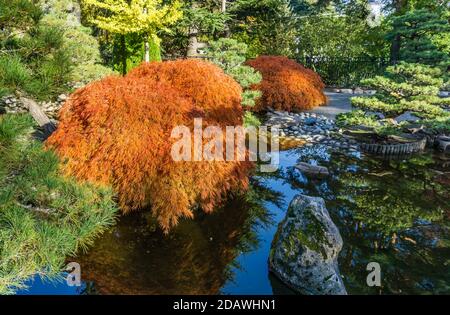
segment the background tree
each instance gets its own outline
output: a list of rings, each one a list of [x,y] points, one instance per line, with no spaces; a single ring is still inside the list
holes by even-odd
[[[233,39],[227,38],[223,38],[216,41],[210,42],[207,50],[207,54],[210,60],[222,68],[227,74],[231,76],[240,84],[243,89],[242,98],[242,105],[244,109],[250,109],[245,112],[244,121],[246,125],[259,125],[260,123],[258,118],[251,113],[250,108],[256,105],[256,100],[262,95],[260,91],[251,89],[251,86],[260,83],[262,79],[261,74],[251,67],[244,65],[246,61],[247,45],[243,43],[240,43]]]
[[[189,7],[186,8],[187,25],[189,42],[186,55],[189,57],[193,57],[199,55],[199,49],[207,47],[204,43],[199,42],[199,36],[206,34],[210,34],[213,35],[219,32],[225,31],[226,27],[225,23],[229,20],[229,15],[223,11],[223,3],[221,2],[220,8],[215,5],[217,4],[209,3],[201,4],[200,1],[192,1]]]
[[[382,0],[385,5],[385,11],[393,18],[405,14],[407,11],[417,9],[424,9],[424,8],[435,11],[437,10],[441,12],[448,11],[448,0]],[[391,64],[397,63],[400,59],[400,52],[401,38],[399,34],[390,38],[391,39],[390,60]]]
[[[188,57],[198,57],[206,47],[206,43],[224,36],[227,31],[227,23],[230,19],[230,15],[226,12],[222,12],[222,1],[214,0],[185,0],[182,5],[183,17],[175,26],[171,28],[171,32],[164,34],[163,41],[163,45],[162,49],[168,58]]]
[[[384,35],[386,27],[381,18],[379,24],[368,23],[368,18],[371,11],[366,1],[352,0],[347,2],[338,1],[334,2],[326,1],[318,2],[314,6],[303,0],[301,5],[297,4],[295,12],[298,16],[298,38],[296,46],[296,59],[319,73],[328,85],[343,86],[353,86],[358,85],[360,80],[377,74],[381,74],[383,69],[383,61],[388,54],[388,44],[385,40]]]
[[[98,27],[111,33],[121,35],[122,63],[122,73],[126,75],[127,69],[127,60],[126,41],[125,36],[131,34],[137,34],[143,37],[145,44],[145,61],[150,61],[150,46],[149,41],[153,41],[153,45],[160,46],[160,40],[157,33],[163,30],[167,30],[167,26],[172,24],[181,18],[182,14],[179,3],[175,1],[169,4],[163,4],[163,0],[83,0],[84,8],[89,21]]]
[[[294,11],[295,12],[300,15],[310,15],[318,12],[324,9],[329,6],[332,2],[336,2],[337,1],[329,0],[291,0],[290,2],[292,7]]]
[[[445,35],[450,33],[450,26],[448,20],[441,17],[439,13],[431,11],[427,9],[409,11],[402,15],[397,16],[393,18],[393,29],[388,35],[388,40],[399,40],[398,54],[394,60],[402,60],[407,62],[422,63],[434,66],[441,65],[444,69],[449,65],[450,55],[438,47],[438,45],[434,40],[435,34]]]
[[[388,9],[392,10],[392,15],[394,16],[403,14],[407,8],[407,5],[409,0],[388,0],[386,5]],[[399,36],[395,36],[391,38],[390,57],[390,63],[393,64],[397,63],[399,61],[400,47],[400,38]]]
[[[77,0],[40,0],[40,6],[43,11],[42,21],[45,25],[59,29],[64,31],[64,40],[63,47],[68,51],[70,60],[74,63],[69,82],[72,87],[80,87],[86,84],[99,79],[112,73],[111,69],[104,65],[101,57],[99,44],[90,27],[83,26],[81,20],[81,9]]]
[[[275,55],[292,56],[294,51],[297,35],[297,21],[288,0],[236,0],[230,5],[229,11],[234,18],[230,24],[231,37],[239,41],[247,44],[249,48],[247,57],[252,58],[262,55]]]

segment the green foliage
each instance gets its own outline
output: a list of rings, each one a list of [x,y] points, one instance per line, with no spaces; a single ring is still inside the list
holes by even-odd
[[[384,56],[387,51],[387,47],[381,34],[384,32],[383,26],[370,26],[366,21],[369,12],[365,6],[352,9],[358,11],[358,15],[350,13],[352,7],[346,7],[340,10],[332,5],[310,15],[304,15],[300,17],[299,42],[298,47],[300,55],[304,55],[312,57],[318,57],[325,56],[331,58],[338,58],[343,56],[356,58],[361,56],[376,57]]]
[[[336,123],[340,126],[356,126],[361,125],[371,127],[377,127],[381,126],[375,115],[366,115],[365,111],[359,110],[355,110],[348,113],[339,114],[336,118]]]
[[[381,112],[388,118],[393,118],[408,111],[418,117],[424,125],[433,130],[444,133],[450,131],[450,114],[448,110],[450,103],[450,98],[442,98],[438,96],[440,87],[443,85],[442,73],[439,68],[435,68],[425,65],[402,62],[398,64],[387,68],[385,76],[376,76],[375,78],[364,80],[362,84],[378,91],[373,97],[356,97],[352,98],[352,105],[361,110],[339,116],[338,123],[343,126],[362,125],[373,127],[379,134],[393,133],[403,128],[404,124],[395,125],[390,119],[379,121],[373,116],[365,114],[362,110],[373,112]]]
[[[68,52],[63,50],[61,50],[52,54],[52,56],[39,61],[41,62],[38,68],[34,69],[34,77],[38,80],[34,80],[30,86],[29,92],[40,99],[44,99],[49,96],[54,96],[66,92],[70,89],[69,84],[71,77],[72,64]]]
[[[4,40],[4,36],[8,37],[10,33],[11,29],[25,29],[33,25],[37,24],[40,19],[42,15],[42,10],[31,1],[27,0],[0,0],[0,28],[2,31],[0,34],[0,39]]]
[[[290,2],[294,11],[300,15],[307,15],[314,14],[321,11],[322,10],[326,9],[331,4],[332,0],[291,0]],[[334,4],[337,1],[333,1]]]
[[[231,16],[228,12],[221,12],[221,2],[214,0],[188,0],[182,2],[182,7],[183,17],[167,32],[161,35],[162,39],[162,51],[171,58],[185,57],[187,53],[189,45],[189,40],[191,35],[195,35],[199,42],[207,42],[215,40],[223,35],[227,29],[227,24],[230,22]]]
[[[30,70],[26,66],[21,60],[19,56],[15,55],[6,55],[4,56],[0,56],[0,85],[5,89],[5,95],[8,91],[10,93],[17,89],[21,87],[27,86],[30,80],[31,76]]]
[[[104,63],[113,69],[117,72],[123,72],[124,62],[124,54],[126,57],[126,74],[130,71],[141,64],[145,57],[146,52],[145,47],[145,43],[143,40],[142,35],[138,34],[130,34],[124,35],[112,34],[105,38],[101,38],[101,50]],[[161,43],[159,38],[148,38],[149,50],[149,61],[162,61],[161,50]]]
[[[261,82],[262,78],[261,74],[251,67],[243,65],[246,62],[247,44],[237,42],[235,39],[223,38],[216,41],[210,42],[207,51],[208,58],[220,67],[229,75],[233,77],[242,87],[244,91],[243,96],[243,106],[254,106],[256,99],[261,96],[261,92],[259,91],[250,90],[250,87]]]
[[[156,35],[158,31],[165,29],[170,25],[174,23],[181,18],[182,13],[179,9],[180,5],[176,0],[169,3],[165,3],[161,0],[82,0],[83,7],[90,22],[100,28],[112,33],[124,35],[131,34],[145,34],[148,36]]]
[[[432,11],[428,9],[410,10],[402,15],[393,17],[393,30],[388,34],[387,39],[391,40],[395,37],[400,38],[400,60],[413,63],[422,63],[434,66],[440,66],[446,69],[450,64],[450,54],[442,49],[444,45],[449,45],[444,41],[449,38],[450,30],[450,25],[447,19],[442,17],[437,11]]]
[[[77,15],[80,9],[77,3],[72,0],[42,0],[38,1],[24,0],[15,0],[6,2],[2,0],[0,4],[0,25],[3,31],[0,35],[0,49],[1,57],[0,66],[2,73],[0,80],[0,89],[4,95],[20,90],[40,100],[49,100],[62,93],[67,93],[72,87],[83,85],[112,73],[109,69],[100,65],[101,59],[96,38],[91,35],[91,30],[81,25]],[[10,19],[18,22],[10,24]]]
[[[386,65],[385,61],[388,54],[388,45],[383,36],[386,30],[386,26],[382,19],[380,26],[367,23],[369,12],[365,2],[351,1],[343,5],[332,5],[318,3],[314,6],[308,5],[303,2],[296,11],[299,16],[298,44],[296,57],[302,63],[318,72],[328,85],[339,86],[358,86],[361,80],[381,73]]]
[[[336,119],[337,126],[344,127],[361,126],[370,127],[379,135],[393,135],[400,134],[400,128],[404,126],[404,122],[394,127],[391,125],[386,123],[386,121],[380,121],[375,114],[367,113],[361,110],[356,110],[346,113],[339,114]]]
[[[161,53],[160,40],[157,38],[153,38],[149,40],[149,60],[152,61],[162,61]]]
[[[160,60],[159,52],[160,40],[159,33],[169,31],[168,27],[174,24],[181,18],[183,13],[180,9],[181,5],[178,1],[167,2],[160,0],[82,0],[83,12],[87,20],[98,28],[115,35],[120,35],[119,49],[117,54],[121,60],[122,74],[125,75],[128,69],[128,51],[126,43],[126,36],[138,36],[142,44],[152,42],[152,51],[147,51],[143,57],[153,56],[153,59],[144,58],[143,61]]]
[[[258,127],[261,125],[261,121],[260,120],[255,114],[250,111],[245,111],[244,116],[244,126],[246,127],[255,126],[253,127]]]
[[[184,18],[181,23],[182,26],[189,28],[193,28],[197,29],[200,33],[209,33],[213,34],[224,31],[226,27],[226,23],[230,20],[230,15],[226,13],[220,12],[216,6],[205,4],[200,4],[201,1],[193,1],[194,5],[189,5],[184,8]]]
[[[440,86],[442,86],[442,74],[440,68],[433,68],[425,65],[404,63],[402,62],[395,66],[388,67],[385,76],[378,76],[374,78],[363,81],[365,85],[377,90],[377,94],[372,97],[356,97],[352,98],[352,102],[353,106],[364,110],[380,112],[384,113],[387,117],[393,117],[408,111],[417,116],[430,121],[437,119],[442,119],[446,120],[450,115],[450,113],[444,109],[450,105],[450,100],[441,98],[438,95]]]
[[[233,38],[248,45],[248,49],[247,58],[254,58],[260,55],[275,55],[292,56],[294,51],[297,34],[297,22],[288,0],[237,0],[232,3],[229,10],[233,17],[233,21],[230,24],[230,29]]]
[[[446,116],[448,117],[437,117],[434,119],[426,119],[424,122],[427,127],[440,133],[445,134],[450,134],[450,117]]]
[[[76,183],[73,179],[62,177],[58,170],[58,159],[52,151],[44,150],[41,144],[29,138],[34,122],[29,115],[0,115],[0,294],[7,294],[25,288],[25,281],[36,274],[47,279],[54,279],[60,277],[65,263],[66,256],[72,256],[91,245],[94,237],[114,223],[114,217],[117,210],[112,198],[111,189]]]
[[[251,67],[243,65],[246,62],[247,44],[237,42],[236,40],[227,38],[222,38],[217,41],[210,42],[207,51],[208,58],[224,70],[224,72],[231,76],[240,84],[243,89],[242,98],[242,103],[243,107],[251,107],[255,105],[257,99],[262,95],[260,91],[249,89],[252,85],[260,83],[262,80],[262,75]],[[257,117],[247,112],[244,118],[247,125],[259,125],[260,123]]]
[[[137,34],[120,35],[112,34],[106,38],[100,37],[100,49],[104,63],[114,70],[116,72],[123,72],[123,55],[126,54],[126,72],[130,71],[142,63],[145,54],[144,43],[141,36]],[[153,59],[152,60],[157,59],[158,52],[153,49]],[[155,48],[151,43],[151,48]],[[123,46],[125,43],[125,49]]]
[[[73,68],[70,75],[71,85],[81,86],[104,77],[113,73],[110,69],[101,65],[102,59],[100,55],[98,40],[93,36],[90,28],[81,25],[78,15],[80,11],[78,3],[72,0],[41,0],[44,11],[43,22],[46,25],[57,29],[63,31],[63,40],[62,47],[67,50],[69,57],[73,64]]]
[[[29,0],[14,0],[9,3],[0,2],[0,23],[4,30],[0,36],[0,51],[2,55],[0,65],[2,72],[0,80],[0,89],[5,93],[12,93],[17,90],[21,90],[39,99],[48,99],[68,90],[68,84],[70,79],[72,63],[68,51],[64,46],[64,33],[59,28],[47,25],[43,22],[40,8]],[[20,28],[12,26],[5,18],[15,19],[16,16],[21,22],[17,24]]]

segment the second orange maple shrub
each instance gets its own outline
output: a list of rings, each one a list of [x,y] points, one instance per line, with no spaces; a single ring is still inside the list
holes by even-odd
[[[202,161],[198,162],[183,161],[177,162],[172,159],[171,152],[172,144],[179,139],[171,138],[172,129],[183,124],[192,130],[194,118],[202,118],[205,126],[212,124],[242,124],[240,86],[218,68],[210,63],[194,60],[144,64],[125,77],[110,77],[91,84],[75,92],[66,103],[60,113],[60,123],[57,130],[47,141],[47,145],[54,148],[65,161],[63,167],[66,173],[76,178],[113,186],[118,195],[120,206],[126,212],[150,206],[160,225],[166,232],[183,217],[193,218],[192,208],[197,205],[205,212],[210,212],[222,203],[229,192],[235,189],[245,189],[248,184],[248,171],[252,168],[249,162]]]
[[[262,96],[257,103],[252,109],[257,112],[266,111],[269,107],[277,110],[296,111],[307,110],[322,105],[326,105],[327,101],[326,97],[323,92],[325,85],[318,74],[311,70],[286,57],[280,56],[260,56],[247,62],[247,64],[261,73],[264,79],[252,88],[262,91]]]

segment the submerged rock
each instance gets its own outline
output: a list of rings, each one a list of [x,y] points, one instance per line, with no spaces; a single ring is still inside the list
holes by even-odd
[[[269,268],[278,278],[291,288],[300,293],[314,295],[343,295],[347,294],[338,269],[337,257],[343,246],[343,241],[338,229],[331,219],[322,198],[302,195],[297,195],[290,204],[286,217],[280,224],[273,241],[269,259]]]
[[[302,172],[305,176],[310,177],[319,177],[319,178],[328,176],[329,172],[327,168],[322,166],[314,165],[303,162],[301,162],[296,165],[295,164],[295,168]]]

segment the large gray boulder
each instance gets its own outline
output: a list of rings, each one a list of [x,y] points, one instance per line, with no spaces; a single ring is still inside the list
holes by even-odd
[[[343,295],[347,294],[338,269],[337,257],[343,246],[343,241],[338,229],[331,219],[322,198],[301,195],[297,195],[291,202],[285,218],[280,224],[273,241],[269,259],[269,268],[277,277],[292,289],[302,294],[315,295]]]

